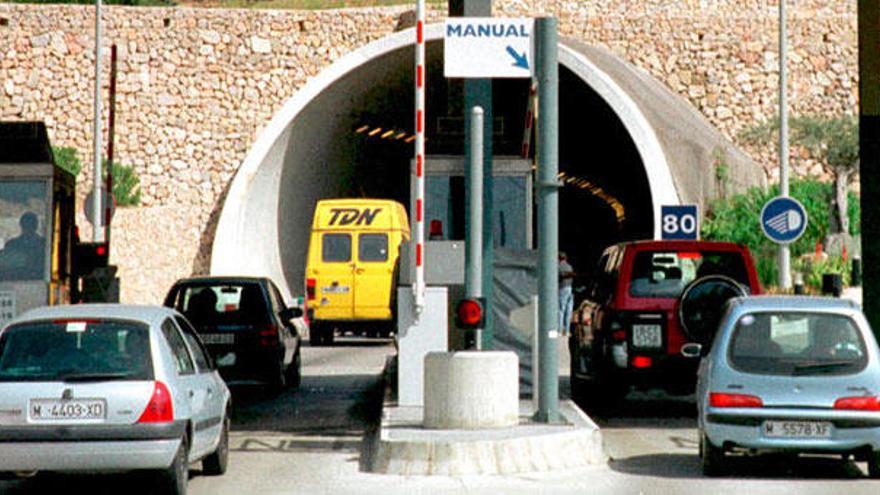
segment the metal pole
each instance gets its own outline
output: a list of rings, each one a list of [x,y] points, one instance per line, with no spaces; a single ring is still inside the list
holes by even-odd
[[[94,100],[94,170],[93,193],[94,199],[92,213],[94,219],[93,228],[93,242],[102,242],[104,238],[103,223],[103,184],[102,161],[101,94],[101,14],[102,0],[96,0],[95,19],[95,77]]]
[[[472,151],[468,165],[469,178],[467,228],[467,248],[468,252],[465,283],[466,297],[471,298],[477,298],[482,297],[482,239],[483,217],[483,123],[484,113],[482,107],[474,106],[471,115],[471,124],[470,134]],[[475,330],[475,346],[477,350],[482,350],[482,330]]]
[[[557,19],[549,17],[535,19],[535,46],[536,78],[538,85],[537,163],[538,183],[538,205],[539,277],[538,286],[539,308],[539,408],[536,415],[538,421],[550,423],[558,421],[558,359],[557,355],[559,290],[558,285],[558,88]]]
[[[466,132],[465,155],[467,164],[473,147],[468,143],[470,132],[470,113],[468,109],[478,106],[482,108],[484,113],[483,170],[483,250],[482,255],[483,272],[482,276],[483,294],[486,306],[485,325],[482,334],[482,349],[490,349],[494,347],[494,319],[492,310],[494,287],[493,283],[494,277],[493,181],[493,124],[492,79],[464,79],[464,110]],[[464,0],[463,13],[464,17],[492,17],[492,0]]]
[[[786,16],[785,9],[786,0],[779,0],[779,112],[780,118],[779,139],[780,195],[784,197],[789,196],[789,137],[787,99],[787,72],[786,68],[787,48]],[[780,244],[778,253],[779,269],[778,281],[780,288],[788,290],[792,287],[790,264],[790,253],[788,244]]]
[[[423,311],[425,294],[424,265],[424,221],[423,214],[424,208],[425,186],[424,170],[425,164],[425,144],[424,133],[426,70],[425,63],[425,46],[424,29],[426,18],[426,11],[425,0],[417,0],[416,11],[417,22],[416,29],[415,77],[416,89],[415,99],[416,105],[415,125],[416,131],[415,151],[416,165],[416,194],[414,234],[415,250],[415,273],[414,304],[417,315]]]
[[[115,201],[113,194],[113,175],[115,132],[116,96],[117,68],[117,46],[113,43],[111,50],[110,84],[109,93],[108,126],[107,160],[106,183],[106,196],[109,201]],[[109,248],[111,238],[111,212],[110,205],[104,205],[105,219],[105,240]]]

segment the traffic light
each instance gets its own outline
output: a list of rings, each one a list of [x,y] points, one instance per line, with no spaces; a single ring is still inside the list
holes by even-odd
[[[83,275],[91,273],[98,268],[108,267],[109,261],[109,245],[106,243],[77,243],[74,253],[74,271],[76,274]]]
[[[485,298],[480,297],[476,298],[470,298],[462,299],[458,304],[456,310],[456,325],[460,328],[466,330],[476,330],[484,328],[485,324]]]

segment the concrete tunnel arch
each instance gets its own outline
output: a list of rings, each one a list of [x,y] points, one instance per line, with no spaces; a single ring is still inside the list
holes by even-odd
[[[381,64],[384,59],[413,45],[414,29],[407,29],[371,43],[343,57],[311,80],[288,100],[262,131],[233,179],[224,203],[214,238],[210,270],[213,275],[251,275],[268,276],[276,282],[286,298],[300,294],[313,204],[317,199],[339,195],[340,183],[353,174],[337,158],[342,156],[338,146],[323,146],[309,138],[334,133],[350,132],[350,125],[345,124],[344,108],[312,104],[332,90],[340,101],[355,93],[354,89],[382,83],[381,71],[358,70],[370,64]],[[650,218],[648,231],[642,234],[659,238],[659,205],[680,203],[681,195],[668,159],[668,142],[664,143],[658,135],[656,127],[633,97],[617,80],[596,65],[575,42],[562,41],[559,47],[560,67],[568,70],[600,97],[617,117],[631,140],[644,168],[651,212],[640,212]],[[429,49],[442,45],[443,24],[433,24],[426,29]],[[347,103],[357,105],[353,95]],[[309,168],[318,162],[324,166]],[[399,180],[409,180],[404,174]]]

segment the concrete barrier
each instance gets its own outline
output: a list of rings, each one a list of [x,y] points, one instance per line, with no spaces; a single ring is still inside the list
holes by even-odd
[[[424,427],[434,429],[472,429],[503,428],[517,425],[519,420],[519,377],[518,358],[515,353],[503,351],[462,351],[458,352],[431,352],[426,355],[424,370]]]

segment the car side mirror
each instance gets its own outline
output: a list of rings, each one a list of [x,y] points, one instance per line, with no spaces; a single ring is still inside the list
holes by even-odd
[[[283,320],[288,321],[293,319],[302,317],[304,313],[302,309],[298,307],[288,307],[280,312],[279,315]]]
[[[703,345],[698,343],[688,343],[683,345],[681,349],[681,353],[684,357],[691,358],[698,358],[702,357],[703,353]]]

